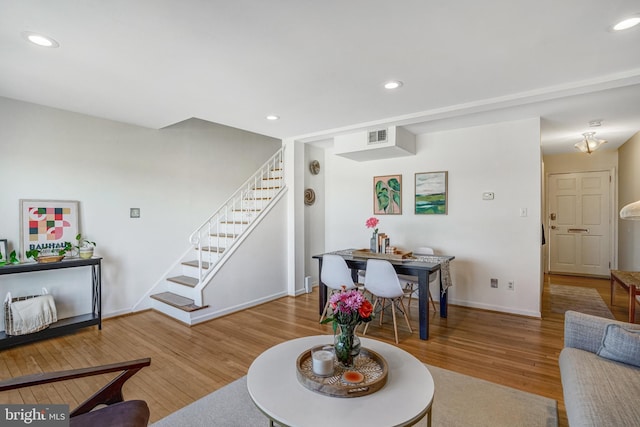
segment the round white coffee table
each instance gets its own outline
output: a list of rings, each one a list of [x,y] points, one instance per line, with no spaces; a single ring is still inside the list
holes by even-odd
[[[247,383],[248,391],[254,403],[272,421],[285,426],[324,427],[354,426],[383,427],[412,425],[428,415],[428,425],[431,425],[431,408],[434,392],[434,384],[430,373],[423,363],[410,354],[399,348],[376,340],[361,338],[362,346],[378,353],[385,359],[388,365],[387,381],[383,388],[367,396],[344,398],[327,396],[307,389],[297,379],[296,360],[301,353],[316,345],[333,343],[333,336],[323,335],[300,338],[285,342],[268,349],[254,360],[247,373]]]

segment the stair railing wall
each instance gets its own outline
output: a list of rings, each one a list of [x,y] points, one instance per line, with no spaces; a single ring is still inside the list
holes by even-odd
[[[258,218],[272,198],[284,189],[284,146],[258,169],[256,173],[240,186],[238,190],[225,201],[219,209],[196,230],[189,237],[190,242],[195,248],[198,255],[198,279],[201,284],[206,275],[205,271],[213,266],[220,257],[222,239],[226,239],[225,251],[229,250],[249,227],[252,222]],[[274,191],[270,198],[261,197],[263,191]],[[227,224],[223,230],[221,224]]]

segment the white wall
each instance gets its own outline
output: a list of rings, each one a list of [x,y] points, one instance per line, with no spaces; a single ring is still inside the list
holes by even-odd
[[[255,228],[251,232],[217,273],[209,284],[204,290],[203,300],[209,305],[212,310],[202,310],[202,315],[208,319],[246,308],[287,295],[287,240],[281,237],[286,235],[287,219],[286,210],[287,206],[286,197],[282,197],[259,225]],[[196,318],[196,323],[201,320]],[[201,314],[197,311],[196,316]]]
[[[11,246],[17,249],[19,244],[19,199],[80,200],[80,225],[83,235],[97,242],[96,255],[103,257],[103,311],[105,315],[127,312],[189,246],[188,236],[196,228],[281,146],[281,141],[241,130],[194,119],[160,130],[149,129],[3,98],[0,99],[0,180],[2,187],[0,194],[0,238],[7,238]],[[74,281],[81,272],[60,272],[41,279],[59,291]],[[2,276],[0,280],[0,294],[3,298],[6,292],[25,278]],[[141,219],[129,219],[129,207],[141,208]],[[26,279],[37,288],[40,280]]]
[[[618,206],[617,213],[626,204],[640,200],[640,150],[640,132],[638,132],[624,144],[619,149],[619,191]],[[618,267],[621,270],[632,271],[640,271],[640,221],[632,220],[623,220],[618,217],[618,224],[619,228],[618,241]]]
[[[587,154],[579,152],[554,155],[545,155],[543,159],[545,166],[545,174],[566,173],[612,170],[617,168],[618,164],[618,152],[614,150],[598,150],[591,154]]]
[[[319,283],[318,268],[318,261],[313,259],[312,256],[323,253],[325,245],[324,237],[325,229],[325,176],[325,150],[321,148],[309,145],[305,145],[305,189],[310,188],[314,190],[316,195],[316,202],[310,206],[305,206],[305,276],[311,276],[314,286]],[[318,160],[320,164],[320,172],[316,175],[311,175],[308,165],[312,160]]]
[[[368,248],[371,231],[365,227],[365,221],[373,212],[373,176],[402,174],[403,215],[380,215],[379,231],[389,234],[392,245],[405,249],[429,245],[441,254],[455,255],[456,260],[451,263],[454,286],[450,291],[450,303],[540,317],[541,183],[540,127],[539,118],[535,118],[417,136],[417,155],[407,157],[358,163],[333,154],[329,150],[326,156],[326,251],[348,248]],[[415,172],[448,171],[448,215],[414,215]],[[482,192],[495,192],[494,201],[482,200]],[[490,288],[490,278],[499,278],[499,289]],[[507,281],[515,281],[515,291],[506,290]],[[520,217],[520,208],[527,209],[527,217]]]

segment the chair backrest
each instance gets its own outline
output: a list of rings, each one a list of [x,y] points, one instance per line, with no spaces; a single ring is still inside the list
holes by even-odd
[[[396,272],[391,263],[385,260],[368,259],[365,276],[365,289],[374,295],[381,298],[397,298],[403,296],[404,292],[399,280]]]
[[[413,251],[414,255],[434,255],[435,253],[433,249],[434,248],[426,247],[420,247],[418,248],[417,248]],[[431,283],[435,282],[438,277],[439,272],[434,272],[429,275],[429,283]]]
[[[353,289],[355,286],[351,276],[351,271],[342,257],[338,255],[329,254],[323,256],[322,262],[321,279],[326,286],[332,289],[340,289],[343,285],[347,289]]]
[[[432,248],[428,247],[419,247],[414,250],[413,253],[417,255],[434,255],[434,251]]]

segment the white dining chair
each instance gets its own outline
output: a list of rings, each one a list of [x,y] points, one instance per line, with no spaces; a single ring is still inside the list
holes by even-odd
[[[401,282],[405,283],[405,289],[407,290],[408,300],[409,298],[408,304],[410,310],[411,305],[411,301],[413,294],[417,291],[418,285],[418,278],[415,276],[402,275],[398,275]],[[430,274],[428,283],[427,288],[428,292],[428,296],[435,313],[436,309],[435,304],[430,291],[429,286],[437,280],[439,276],[439,272],[437,271]],[[424,255],[434,255],[434,250],[429,247],[419,247],[414,250],[412,254],[417,256]]]
[[[321,323],[328,311],[330,298],[333,293],[341,291],[343,287],[347,290],[361,287],[361,284],[353,282],[350,270],[342,256],[331,254],[323,255],[322,263],[321,280],[331,291],[327,296],[327,301],[320,319]]]
[[[385,303],[389,300],[392,311],[395,339],[396,344],[398,344],[398,335],[396,319],[396,307],[400,310],[404,317],[409,330],[412,334],[412,330],[403,301],[405,295],[405,291],[400,282],[393,266],[390,262],[385,260],[369,259],[367,263],[365,279],[365,289],[375,297],[373,308],[375,313],[376,306],[380,303],[379,316],[379,324],[382,326]],[[365,324],[363,335],[366,335],[368,327],[371,322]]]

